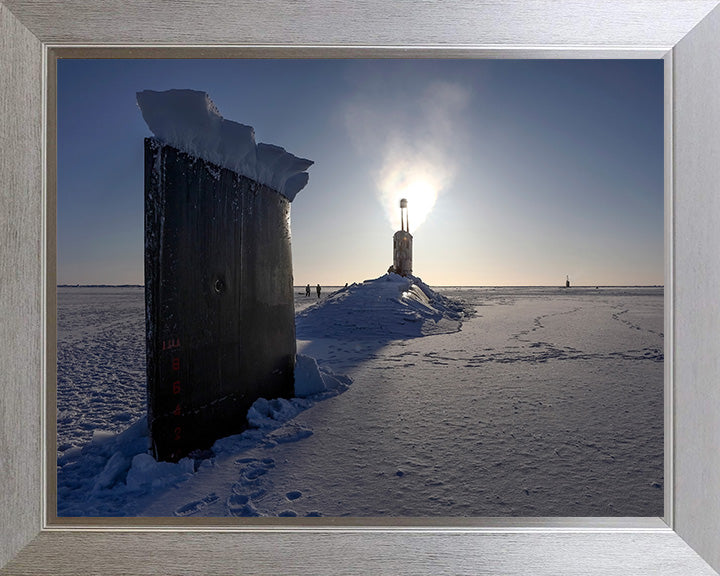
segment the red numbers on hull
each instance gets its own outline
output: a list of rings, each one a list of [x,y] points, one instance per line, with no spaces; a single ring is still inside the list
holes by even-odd
[[[170,376],[172,396],[178,396],[181,394],[182,388],[180,369],[180,356],[173,356],[170,360],[171,373]],[[162,346],[163,351],[171,350],[176,351],[180,349],[180,342],[179,338],[170,338],[163,341]],[[172,437],[174,442],[179,442],[182,438],[182,426],[174,426]],[[174,409],[171,414],[176,417],[182,417],[182,407],[180,399],[178,398]]]
[[[172,349],[180,348],[180,342],[179,338],[171,338],[167,340],[163,340],[162,345],[162,350],[164,351]]]

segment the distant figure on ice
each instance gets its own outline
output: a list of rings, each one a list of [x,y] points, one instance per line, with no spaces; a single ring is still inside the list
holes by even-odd
[[[317,294],[317,298],[319,299],[321,295],[321,287],[319,283],[318,283],[316,287]]]
[[[565,287],[567,288],[571,287],[570,286],[569,276],[566,276],[566,282]]]
[[[305,293],[306,297],[309,297],[311,293],[311,290],[309,282],[306,286]]]

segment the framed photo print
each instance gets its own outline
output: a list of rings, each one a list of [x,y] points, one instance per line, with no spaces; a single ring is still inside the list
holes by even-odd
[[[186,573],[524,573],[709,574],[718,569],[720,459],[714,446],[718,426],[713,296],[720,271],[714,258],[718,127],[718,2],[584,4],[460,3],[451,10],[410,2],[395,7],[338,5],[332,14],[319,2],[304,6],[207,4],[201,16],[187,5],[111,5],[46,7],[11,0],[0,2],[2,110],[3,328],[2,518],[1,573]],[[347,22],[367,21],[362,32]]]

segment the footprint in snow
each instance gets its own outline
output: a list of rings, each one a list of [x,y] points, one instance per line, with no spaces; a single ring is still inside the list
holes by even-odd
[[[268,437],[268,441],[269,445],[291,443],[296,442],[313,435],[313,431],[298,425],[288,425],[272,432]]]
[[[258,517],[260,514],[252,503],[249,496],[245,494],[232,494],[228,499],[226,503],[226,507],[229,514],[236,517]]]
[[[267,474],[268,471],[275,466],[274,460],[267,458],[260,461],[256,459],[250,459],[244,458],[235,461],[241,465],[240,472],[240,481],[245,487],[252,486],[258,486],[261,481],[261,477]]]
[[[232,495],[246,496],[252,499],[259,498],[266,494],[267,490],[261,487],[254,490],[248,492],[248,488],[252,488],[254,486],[248,486],[248,483],[236,483],[231,487]]]
[[[196,513],[219,500],[219,497],[214,493],[213,493],[199,500],[195,500],[181,506],[174,511],[174,515],[182,517],[191,515]]]
[[[298,491],[291,491],[286,493],[286,498],[291,501],[295,500],[301,497],[302,496],[302,492]]]
[[[275,467],[275,461],[271,458],[264,458],[260,460],[256,458],[241,458],[236,460],[236,463],[240,465],[239,476],[238,481],[231,488],[233,495],[239,497],[233,499],[234,504],[228,503],[228,508],[231,514],[244,516],[253,515],[251,510],[239,510],[237,505],[239,500],[243,498],[255,499],[265,495],[267,487],[273,483],[266,478],[268,471]]]
[[[260,467],[254,467],[242,473],[244,477],[249,480],[254,480],[267,473],[267,469]]]

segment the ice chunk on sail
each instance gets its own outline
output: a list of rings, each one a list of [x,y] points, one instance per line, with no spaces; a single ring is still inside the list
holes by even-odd
[[[223,118],[207,93],[188,89],[173,89],[165,91],[145,90],[137,93],[137,102],[148,127],[159,140],[193,156],[206,160],[252,179],[277,191],[292,201],[296,194],[308,183],[308,175],[305,171],[312,165],[314,161],[294,156],[281,147],[262,143],[256,145],[254,128]]]

